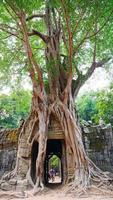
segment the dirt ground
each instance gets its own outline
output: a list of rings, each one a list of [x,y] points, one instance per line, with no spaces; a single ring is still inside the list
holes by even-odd
[[[23,193],[22,190],[22,188],[17,191],[6,191],[0,190],[0,200],[34,200],[68,200],[113,200],[113,191],[111,194],[107,194],[107,192],[103,194],[102,193],[99,189],[97,190],[94,189],[90,191],[91,192],[87,194],[80,197],[75,196],[75,194],[66,193],[66,188],[60,185],[61,179],[59,177],[55,177],[55,179],[53,185],[51,180],[48,182],[50,182],[49,187],[47,187],[41,192],[35,195],[33,195],[33,190],[31,189],[28,190]]]
[[[14,191],[9,191],[11,192],[7,191],[8,192],[0,190],[0,200],[20,200],[18,199],[23,200],[23,199],[30,200],[62,200],[60,199],[65,200],[111,200],[111,199],[113,200],[113,193],[112,195],[102,194],[104,195],[100,194],[99,195],[99,191],[97,192],[95,193],[97,194],[92,194],[88,195],[88,194],[82,197],[78,197],[74,195],[70,194],[65,194],[65,193],[64,189],[60,187],[61,188],[53,188],[55,189],[46,188],[44,192],[37,194],[35,196],[32,194],[32,190],[26,191],[25,194],[26,197],[24,197],[23,198],[22,193]]]

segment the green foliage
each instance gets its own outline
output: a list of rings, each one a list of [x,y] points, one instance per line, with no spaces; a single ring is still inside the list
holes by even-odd
[[[45,2],[44,0],[43,1],[41,0],[6,0],[2,2],[5,4],[12,5],[13,5],[14,8],[15,6],[15,12],[17,8],[18,9],[23,9],[30,13],[32,12],[33,8],[35,8],[40,9]]]
[[[104,0],[104,1],[96,0],[98,1],[82,0],[83,1],[75,0],[77,1],[64,0],[65,8],[69,17],[69,22],[71,30],[73,33],[73,49],[76,53],[73,57],[73,73],[75,73],[76,65],[83,74],[85,72],[92,62],[95,42],[96,39],[97,53],[96,51],[97,60],[112,56],[113,54],[113,36],[112,15],[113,1]],[[56,9],[54,13],[58,21],[58,12],[60,15],[61,19],[61,26],[65,35],[65,39],[68,47],[68,33],[64,11],[62,1],[58,0],[20,0],[1,0],[0,9],[1,16],[0,17],[0,24],[5,25],[12,27],[7,29],[9,32],[2,30],[3,26],[0,25],[0,39],[1,37],[0,54],[0,70],[1,74],[0,75],[1,84],[9,85],[15,75],[15,81],[23,78],[22,74],[29,75],[25,72],[27,71],[28,63],[26,59],[25,51],[23,50],[22,41],[19,39],[23,37],[18,25],[19,20],[15,12],[22,9],[26,12],[26,17],[30,16],[35,13],[38,14],[45,13],[45,8],[47,4],[52,8]],[[44,43],[40,38],[36,36],[30,37],[30,42],[35,58],[42,69],[44,74],[47,74],[48,66],[45,61],[45,54],[44,50],[46,45]],[[45,20],[38,18],[34,19],[27,22],[27,26],[29,33],[33,29],[46,35],[47,33],[47,28],[45,24]],[[60,43],[60,48],[59,52],[64,55],[68,57],[68,51],[61,38]],[[99,24],[98,25],[97,29],[100,29],[106,21],[106,25],[99,32],[96,37],[89,37],[95,33],[95,23]],[[12,36],[10,35],[10,31],[14,33],[18,32],[18,37]],[[52,72],[56,73],[51,61],[51,67],[49,66]],[[81,41],[86,37],[85,41],[80,45]],[[68,64],[66,66],[66,70],[68,70]],[[50,22],[53,26],[54,21]],[[11,7],[15,8],[13,11]],[[66,62],[68,63],[68,58]]]
[[[28,70],[29,64],[26,58],[25,49],[24,51],[23,44],[20,38],[23,38],[21,31],[18,26],[18,18],[14,12],[12,10],[9,5],[13,5],[15,7],[15,11],[19,9],[24,9],[26,12],[26,17],[32,15],[34,8],[37,8],[37,10],[43,12],[45,1],[37,0],[32,1],[30,0],[29,1],[25,0],[14,0],[16,1],[11,0],[3,1],[1,0],[0,9],[1,14],[0,21],[0,73],[0,90],[3,87],[8,85],[8,87],[14,85],[14,83],[21,82],[25,77],[26,75],[28,78]],[[35,58],[37,59],[40,64],[41,62],[41,67],[44,68],[45,62],[43,58],[44,54],[43,52],[42,54],[42,49],[44,49],[44,44],[42,40],[41,39],[34,36],[30,38],[30,41]],[[38,26],[38,31],[43,32],[45,32],[45,27],[44,23],[40,20],[36,21],[35,22],[31,20],[28,24],[29,30],[33,29],[31,28],[37,29]],[[18,33],[18,37],[12,34]]]
[[[73,74],[77,74],[77,67],[80,75],[85,73],[92,63],[93,59],[94,50],[95,42],[96,40],[96,61],[99,61],[105,58],[111,57],[113,54],[113,27],[112,23],[113,13],[113,0],[91,0],[79,0],[73,1],[69,0],[65,0],[63,6],[62,1],[58,0],[1,0],[0,9],[1,16],[0,17],[0,83],[0,87],[14,85],[14,83],[18,85],[20,84],[22,79],[29,75],[27,71],[28,71],[29,63],[24,50],[22,41],[23,37],[18,17],[16,12],[24,10],[27,18],[33,14],[45,14],[45,8],[48,3],[49,8],[55,9],[53,14],[51,14],[51,25],[55,27],[54,17],[56,16],[56,20],[59,20],[60,15],[61,29],[61,34],[65,39],[65,43],[60,36],[60,41],[59,54],[63,54],[58,61],[65,72],[69,71],[68,56],[68,49],[69,37],[65,14],[69,21],[70,28],[73,35],[73,47],[74,55],[72,59],[73,65]],[[34,56],[37,62],[42,70],[45,84],[45,88],[49,91],[48,82],[48,70],[52,71],[51,72],[51,76],[55,77],[58,72],[58,67],[55,68],[55,64],[57,67],[57,61],[53,61],[46,63],[45,55],[45,51],[46,45],[41,38],[36,35],[29,37],[29,39]],[[77,103],[80,110],[82,118],[89,120],[94,120],[94,115],[97,116],[97,111],[101,105],[96,103],[96,100],[93,95],[89,97],[84,97],[84,103]],[[45,19],[40,18],[36,18],[26,22],[29,34],[33,29],[47,36],[48,32],[45,21]],[[97,35],[94,35],[95,29],[97,23],[97,30],[101,29],[99,30]],[[99,116],[103,115],[100,111]],[[96,117],[95,119],[97,122],[98,120]],[[17,34],[15,37],[15,33]]]
[[[25,119],[27,117],[30,110],[31,98],[31,93],[23,90],[13,91],[10,95],[0,95],[0,126],[6,128],[14,128],[18,127],[19,123],[21,119]]]
[[[100,92],[89,93],[82,96],[78,98],[77,99],[77,109],[79,113],[81,120],[91,121],[98,124],[99,123],[99,119],[101,118],[103,119],[105,123],[111,123],[113,126],[113,86],[111,86],[108,90],[98,91]]]
[[[77,99],[77,109],[79,113],[81,119],[88,121],[94,121],[94,117],[97,113],[98,112],[96,106],[97,98],[96,100],[95,94],[91,93],[87,94],[86,94],[78,98]]]
[[[56,167],[58,168],[59,167],[59,163],[60,159],[55,155],[54,154],[50,160],[50,163],[51,167],[57,168]]]
[[[102,91],[96,95],[99,95],[97,96],[98,102],[97,100],[96,109],[98,110],[98,114],[99,115],[95,116],[95,121],[98,122],[101,117],[106,123],[111,123],[113,126],[113,85],[110,87],[111,88],[105,91]]]

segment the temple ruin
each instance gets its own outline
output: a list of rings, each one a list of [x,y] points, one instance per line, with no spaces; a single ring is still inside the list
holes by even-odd
[[[33,181],[35,183],[36,164],[36,160],[38,153],[38,142],[34,141],[31,147],[27,144],[28,135],[23,133],[20,137],[19,135],[19,131],[15,129],[16,130],[1,130],[0,135],[0,177],[5,173],[14,169],[17,157],[19,161],[18,170],[18,176],[25,180],[27,172],[29,168],[29,162],[31,165],[31,169],[30,174]],[[97,126],[87,124],[87,125],[83,126],[82,129],[84,146],[88,155],[94,162],[98,167],[105,171],[113,172],[113,137],[112,128],[110,124],[105,126]],[[48,171],[49,161],[54,154],[60,159],[61,165],[61,184],[65,184],[68,180],[68,182],[72,180],[74,172],[74,166],[73,159],[71,153],[66,147],[65,139],[64,134],[60,125],[59,121],[52,116],[51,121],[49,125],[47,145],[46,151],[46,155],[44,167],[45,172],[44,177],[45,184],[48,184]],[[18,135],[19,137],[19,143],[18,142]],[[18,150],[18,156],[17,153],[17,148]]]

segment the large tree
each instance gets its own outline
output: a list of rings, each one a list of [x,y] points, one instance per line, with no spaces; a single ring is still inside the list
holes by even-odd
[[[92,74],[96,68],[101,67],[111,59],[112,51],[113,35],[112,33],[113,1],[87,0],[77,1],[63,0],[4,0],[1,6],[1,23],[0,25],[2,42],[1,47],[1,61],[5,67],[1,67],[1,76],[4,76],[4,69],[10,74],[18,71],[22,72],[24,71],[28,73],[31,79],[33,88],[32,99],[31,112],[24,124],[24,132],[29,131],[28,143],[32,145],[34,140],[39,142],[38,154],[36,162],[36,180],[35,187],[42,186],[44,170],[44,162],[46,153],[47,137],[48,126],[50,119],[50,115],[53,114],[59,121],[63,130],[67,147],[72,154],[75,162],[75,182],[74,187],[79,186],[85,187],[89,185],[92,177],[95,178],[97,177],[106,178],[100,171],[95,172],[97,169],[88,158],[85,152],[82,141],[81,132],[77,124],[74,106],[74,100],[80,88]],[[8,65],[9,56],[14,56],[14,62]],[[33,131],[37,126],[37,132]],[[3,51],[5,52],[5,56],[3,56]]]

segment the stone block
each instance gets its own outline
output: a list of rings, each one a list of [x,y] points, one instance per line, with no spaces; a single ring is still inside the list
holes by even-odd
[[[2,182],[4,183],[1,183],[0,187],[2,190],[9,191],[13,189],[13,187],[9,184],[6,182]]]
[[[10,179],[8,183],[11,185],[16,185],[17,184],[17,180],[15,179]]]

